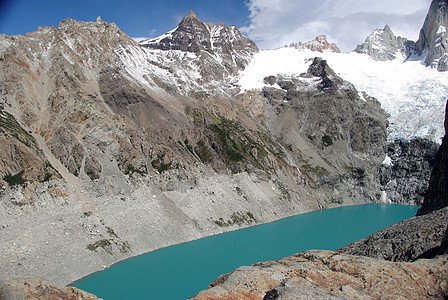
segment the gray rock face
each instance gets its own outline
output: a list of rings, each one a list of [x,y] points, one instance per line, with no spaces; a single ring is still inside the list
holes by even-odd
[[[416,43],[416,51],[420,54],[427,52],[425,60],[425,64],[434,68],[436,68],[440,71],[448,71],[448,0],[433,0],[423,26],[420,32],[419,39]]]
[[[363,44],[357,46],[357,47],[354,51],[358,53],[364,53],[370,55],[374,60],[381,61],[393,60],[401,56],[408,57],[410,54],[410,50],[413,46],[413,42],[401,37],[396,37],[389,26],[387,25],[382,29],[376,29],[373,33],[368,36]]]
[[[379,171],[380,182],[382,186],[382,190],[386,193],[387,198],[390,202],[398,204],[408,204],[421,206],[423,202],[427,189],[432,170],[434,166],[436,154],[439,147],[437,143],[424,139],[418,138],[410,141],[402,141],[398,140],[388,145],[386,150],[387,158],[380,168]]]
[[[423,215],[432,211],[448,206],[448,138],[446,134],[445,134],[440,147],[437,153],[435,166],[431,174],[431,178],[429,184],[428,190],[426,194],[424,202],[422,206],[418,211],[417,215]],[[445,119],[445,131],[448,132],[448,101],[447,104]]]
[[[447,228],[444,235],[443,239],[440,245],[439,252],[439,254],[448,254],[448,226]]]

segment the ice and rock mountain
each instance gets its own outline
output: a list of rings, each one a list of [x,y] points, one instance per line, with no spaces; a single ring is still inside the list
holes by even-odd
[[[153,39],[140,41],[140,45],[150,49],[159,49],[169,53],[173,50],[178,50],[184,53],[191,53],[190,56],[196,59],[191,63],[198,69],[200,74],[206,81],[215,80],[222,80],[225,76],[235,75],[248,64],[252,57],[258,50],[256,44],[239,32],[235,26],[227,26],[220,22],[216,24],[201,22],[194,12],[190,11],[182,20],[176,28],[165,34]]]
[[[157,38],[136,43],[114,24],[99,19],[95,22],[62,21],[58,27],[44,27],[23,36],[0,36],[0,199],[0,231],[4,243],[0,244],[0,281],[15,277],[43,277],[60,284],[72,281],[119,260],[159,248],[308,211],[336,206],[394,200],[385,198],[378,171],[384,161],[387,139],[423,136],[437,141],[442,135],[444,99],[448,93],[447,74],[426,67],[417,61],[374,61],[366,54],[353,53],[343,54],[322,35],[313,41],[279,49],[261,51],[235,27],[201,22],[191,11],[175,29]]]
[[[358,53],[363,53],[367,54],[375,60],[379,61],[383,61],[406,58],[411,54],[410,50],[413,46],[414,43],[404,38],[395,36],[390,27],[387,25],[382,29],[376,29],[372,34],[368,36],[363,44],[357,46],[357,47],[354,51]]]

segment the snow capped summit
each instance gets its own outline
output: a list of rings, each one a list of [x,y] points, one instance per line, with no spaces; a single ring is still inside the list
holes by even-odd
[[[408,57],[410,54],[410,50],[413,46],[414,43],[404,38],[395,36],[390,27],[387,25],[382,29],[377,29],[368,36],[363,44],[357,46],[357,47],[354,51],[358,53],[363,53],[367,54],[372,57],[372,59],[379,61],[393,60],[400,57]]]
[[[256,44],[239,32],[235,26],[227,26],[220,22],[216,24],[201,22],[194,12],[190,11],[182,20],[177,27],[165,34],[150,40],[144,40],[139,43],[146,49],[148,53],[155,53],[154,50],[163,50],[156,53],[159,58],[164,56],[171,57],[161,63],[165,63],[173,57],[178,57],[173,62],[179,72],[184,72],[181,70],[187,70],[185,75],[194,80],[185,80],[188,82],[199,82],[200,85],[209,84],[214,84],[209,88],[214,89],[218,86],[223,86],[221,81],[227,77],[236,75],[240,70],[244,69],[258,50]],[[193,76],[190,74],[197,74]]]
[[[194,12],[190,11],[182,20],[176,28],[165,34],[153,39],[141,41],[140,45],[153,49],[170,50],[178,50],[198,53],[202,51],[206,51],[212,53],[231,54],[236,55],[241,53],[248,54],[252,54],[258,51],[256,44],[239,32],[235,26],[225,26],[221,21],[217,25],[201,22]]]
[[[327,40],[326,35],[319,35],[313,40],[308,42],[302,43],[300,42],[292,44],[289,46],[300,50],[309,49],[312,51],[319,52],[329,51],[337,53],[341,52],[337,45],[333,43],[329,43]]]

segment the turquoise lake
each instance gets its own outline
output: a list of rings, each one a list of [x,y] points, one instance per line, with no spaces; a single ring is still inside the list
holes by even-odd
[[[347,244],[365,237],[381,229],[415,215],[418,207],[413,206],[378,204],[344,207],[312,212],[291,217],[274,222],[209,237],[194,241],[165,248],[120,262],[103,271],[93,274],[74,283],[71,285],[87,291],[107,300],[112,299],[186,299],[207,288],[219,275],[230,272],[242,265],[250,265],[257,262],[277,259],[302,251],[312,249],[321,249],[334,250]]]

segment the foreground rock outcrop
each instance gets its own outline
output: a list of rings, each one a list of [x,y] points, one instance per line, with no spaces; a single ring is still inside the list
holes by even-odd
[[[448,208],[434,211],[423,216],[417,216],[393,225],[377,232],[366,238],[352,243],[337,250],[337,252],[348,254],[365,256],[392,261],[413,261],[421,257],[431,257],[438,253],[447,228],[448,220]]]
[[[90,300],[99,299],[94,295],[73,287],[59,287],[38,279],[15,279],[7,282],[0,288],[0,299],[9,300],[34,299],[53,299],[76,300],[88,299]]]
[[[292,256],[274,261],[260,263],[247,267],[241,267],[231,273],[220,276],[216,281],[210,284],[209,289],[201,292],[191,299],[199,300],[208,299],[329,299],[412,299],[443,298],[448,292],[448,256],[440,256],[431,260],[423,259],[413,263],[399,263],[337,253],[330,251],[314,250],[296,254]]]

